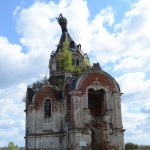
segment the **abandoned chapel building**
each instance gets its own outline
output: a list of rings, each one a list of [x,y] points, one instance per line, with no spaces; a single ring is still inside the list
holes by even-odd
[[[91,65],[88,55],[81,50],[81,44],[76,44],[69,34],[67,27],[67,19],[60,14],[57,20],[62,30],[62,34],[59,43],[56,48],[56,49],[50,56],[49,67],[50,75],[46,83],[39,89],[36,92],[31,86],[27,87],[26,102],[26,125],[25,142],[26,150],[124,150],[124,131],[122,123],[121,106],[121,96],[122,94],[119,86],[114,78],[103,70],[98,63]]]

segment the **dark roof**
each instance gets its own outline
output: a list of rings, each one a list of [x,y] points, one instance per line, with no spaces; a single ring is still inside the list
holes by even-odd
[[[59,43],[58,43],[56,51],[51,54],[52,58],[56,56],[60,49],[63,45],[63,44],[65,41],[67,39],[69,43],[69,47],[70,49],[68,50],[72,51],[76,51],[76,52],[81,54],[79,55],[84,55],[81,53],[83,53],[81,49],[81,44],[79,44],[77,45],[71,37],[68,32],[67,26],[67,22],[68,22],[66,18],[61,15],[63,14],[60,14],[58,18],[56,18],[62,30],[62,32]]]

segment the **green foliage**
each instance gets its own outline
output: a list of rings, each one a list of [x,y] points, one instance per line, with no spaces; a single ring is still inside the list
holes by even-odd
[[[61,90],[62,88],[63,83],[63,79],[57,79],[56,83],[55,81],[54,89],[57,91]]]
[[[19,150],[19,148],[17,144],[15,147],[16,150]]]
[[[77,66],[79,67],[73,65],[72,60],[72,53],[73,52],[69,51],[69,43],[67,39],[66,39],[64,43],[63,44],[63,45],[60,50],[60,54],[58,58],[59,66],[60,66],[60,70],[63,72],[68,72],[72,74],[72,75],[77,77],[83,73],[85,71],[90,68],[91,68],[91,65],[89,60],[87,59],[86,59],[83,61],[81,66]]]
[[[23,98],[23,102],[27,102],[31,97],[32,100],[33,95],[46,84],[48,80],[47,76],[42,77],[40,80],[38,80],[27,86],[27,89],[30,89],[30,92],[27,92]]]
[[[15,146],[13,142],[9,142],[8,146],[8,150],[15,150]]]
[[[92,67],[89,60],[87,59],[86,58],[83,62],[83,66],[88,69]]]
[[[8,150],[19,150],[18,146],[17,145],[15,146],[13,142],[9,142],[8,146]]]
[[[72,58],[72,54],[69,50],[69,43],[67,39],[66,39],[64,43],[63,42],[63,46],[62,46],[60,51],[61,53],[59,58],[60,68],[63,72],[72,72],[73,71]]]
[[[32,84],[27,87],[29,87],[35,92],[39,90],[41,88],[42,88],[43,85],[46,84],[47,80],[48,82],[48,79],[47,76],[43,77],[39,80],[37,80],[37,81],[32,83]]]
[[[81,69],[82,73],[83,72],[91,68],[91,65],[89,60],[85,59],[82,64]]]
[[[136,144],[131,143],[127,143],[126,145],[125,143],[125,150],[134,150],[138,149],[138,145]]]
[[[150,149],[150,145],[140,145],[139,148],[140,149],[145,150],[143,149],[147,150]]]
[[[81,76],[82,70],[82,68],[80,67],[75,67],[74,65],[74,68],[72,72],[72,74],[73,76],[78,77],[80,74]]]
[[[73,76],[78,77],[79,76],[85,71],[91,68],[91,64],[90,64],[89,60],[85,59],[82,64],[82,65],[78,67],[74,66],[73,71],[72,72]]]
[[[19,147],[16,145],[15,147],[14,142],[9,142],[8,146],[8,150],[19,150]]]

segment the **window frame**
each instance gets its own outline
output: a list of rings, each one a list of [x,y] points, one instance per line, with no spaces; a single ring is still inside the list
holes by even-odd
[[[52,117],[52,101],[49,98],[46,98],[44,102],[44,118],[49,118]],[[47,102],[48,102],[48,103]],[[47,103],[47,104],[46,103]],[[47,110],[46,110],[47,109]]]
[[[80,66],[80,62],[79,58],[76,58],[76,66],[79,67]]]

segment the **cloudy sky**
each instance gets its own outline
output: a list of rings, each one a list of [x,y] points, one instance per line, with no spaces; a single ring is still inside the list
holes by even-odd
[[[24,146],[24,137],[25,123],[24,104],[22,101],[25,94],[27,85],[41,78],[42,76],[49,75],[48,65],[50,53],[56,49],[61,34],[61,30],[55,18],[61,13],[68,19],[68,29],[71,36],[77,44],[82,44],[82,50],[90,56],[91,62],[99,62],[102,68],[116,78],[124,94],[122,97],[122,103],[123,123],[126,130],[125,135],[125,142],[131,142],[139,144],[150,144],[150,58],[150,5],[150,1],[146,0],[56,0],[52,1],[48,0],[6,0],[0,2],[0,71],[0,146],[6,146],[10,140],[11,141],[20,146]]]

